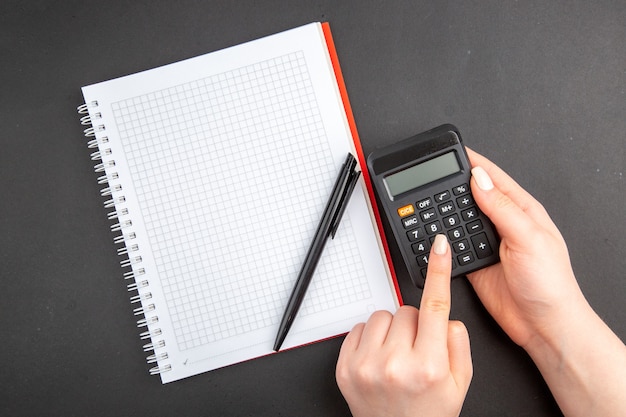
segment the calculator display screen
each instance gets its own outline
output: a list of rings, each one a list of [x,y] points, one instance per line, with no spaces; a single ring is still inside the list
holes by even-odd
[[[405,192],[424,185],[460,171],[461,169],[454,151],[447,153],[413,166],[385,177],[383,180],[391,197],[394,197]]]

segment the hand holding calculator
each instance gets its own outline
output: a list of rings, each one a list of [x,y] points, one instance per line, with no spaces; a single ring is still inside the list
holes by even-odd
[[[376,150],[369,155],[367,163],[376,192],[401,252],[411,278],[416,286],[423,287],[427,269],[429,252],[436,234],[446,234],[453,252],[453,264],[452,277],[458,277],[498,262],[499,239],[493,225],[475,204],[469,187],[471,167],[458,129],[452,125],[446,124],[414,136],[384,148]]]

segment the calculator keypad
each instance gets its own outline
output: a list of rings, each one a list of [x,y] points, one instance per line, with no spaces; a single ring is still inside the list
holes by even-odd
[[[468,184],[463,183],[446,190],[441,190],[433,195],[415,202],[415,209],[410,209],[405,206],[398,210],[412,215],[400,218],[404,228],[414,256],[418,265],[421,269],[421,275],[425,279],[430,250],[435,234],[445,233],[450,243],[453,259],[453,269],[471,264],[477,260],[492,256],[496,248],[492,248],[484,228],[483,222],[487,221],[477,207],[472,197]]]

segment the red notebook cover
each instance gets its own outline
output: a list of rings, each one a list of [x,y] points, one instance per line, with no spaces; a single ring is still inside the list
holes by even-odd
[[[403,301],[391,257],[386,237],[384,231],[373,188],[367,168],[366,161],[358,133],[341,70],[335,45],[332,37],[329,22],[322,22],[322,27],[327,46],[338,87],[341,95],[342,101],[353,139],[357,154],[357,158],[361,167],[363,177],[365,182],[375,218],[387,260],[388,266],[392,275],[395,289],[399,304],[402,305]]]

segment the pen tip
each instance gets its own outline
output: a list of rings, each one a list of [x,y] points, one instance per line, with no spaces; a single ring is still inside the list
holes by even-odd
[[[274,343],[273,350],[277,353],[280,349],[282,345],[285,338],[286,334],[285,335],[281,335],[277,337]]]

